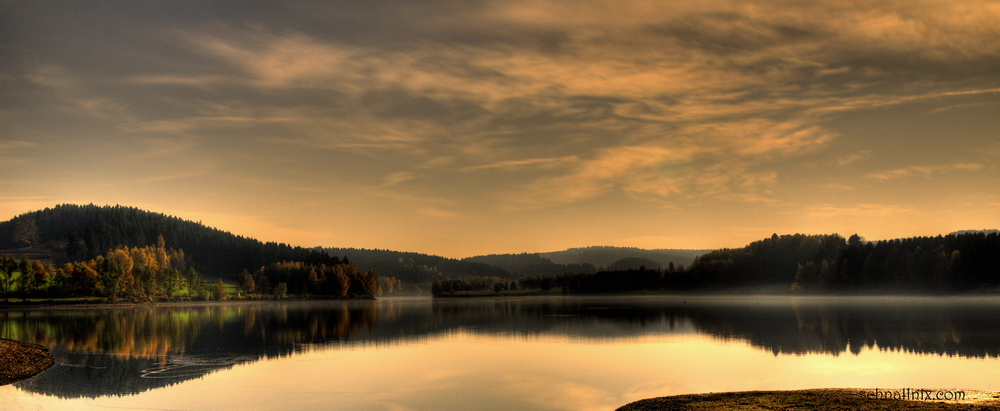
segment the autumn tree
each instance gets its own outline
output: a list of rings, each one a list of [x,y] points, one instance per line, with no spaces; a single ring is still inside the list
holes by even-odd
[[[11,257],[4,256],[6,257],[0,257],[0,290],[3,294],[4,302],[8,301],[10,291],[11,291],[12,282],[14,273],[17,268],[17,262]]]
[[[200,294],[204,291],[205,287],[200,278],[198,273],[193,268],[189,268],[185,274],[185,282],[187,287],[188,293],[188,297],[192,297]]]
[[[99,265],[100,284],[106,297],[110,300],[115,300],[119,298],[125,290],[125,283],[124,285],[125,273],[123,267],[116,259],[110,258],[104,258]]]
[[[226,290],[225,285],[220,278],[217,283],[213,286],[212,291],[212,296],[217,300],[226,300],[228,297],[228,293]]]
[[[27,257],[22,257],[19,267],[21,273],[18,283],[22,298],[25,298],[29,295],[34,293],[37,287],[36,278],[34,271],[34,266]]]
[[[241,288],[248,294],[253,293],[255,288],[255,282],[253,277],[245,268],[239,277],[239,283]]]
[[[92,296],[99,295],[101,290],[100,281],[100,277],[95,269],[96,262],[93,259],[88,262],[78,262],[66,263],[62,269],[61,287],[64,295],[72,297],[75,296]]]
[[[162,289],[168,299],[172,299],[178,293],[179,293],[183,285],[184,281],[183,277],[178,269],[173,267],[168,267],[162,271]]]
[[[271,283],[268,277],[264,272],[260,272],[254,281],[255,285],[255,289],[258,293],[263,294],[270,294],[272,291]]]
[[[50,275],[51,269],[47,268],[42,262],[38,260],[32,261],[33,271],[35,276],[35,280],[36,290],[48,286]]]

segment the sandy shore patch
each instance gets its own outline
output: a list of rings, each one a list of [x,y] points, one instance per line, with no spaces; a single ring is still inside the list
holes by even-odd
[[[794,391],[761,391],[695,394],[663,397],[640,400],[621,407],[616,411],[712,410],[821,410],[825,411],[870,410],[1000,410],[1000,392],[964,390],[964,399],[948,401],[918,400],[904,400],[881,398],[872,398],[873,389],[815,389]],[[910,398],[919,398],[923,394],[915,394]],[[940,390],[944,392],[954,392],[954,390]],[[900,390],[887,390],[891,392]]]
[[[49,353],[47,348],[41,345],[6,339],[0,339],[0,385],[5,385],[34,376],[50,367],[54,364],[54,359]]]

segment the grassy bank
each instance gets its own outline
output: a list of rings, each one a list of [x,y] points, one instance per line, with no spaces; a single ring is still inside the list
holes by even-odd
[[[866,410],[897,410],[901,409],[919,411],[928,410],[1000,410],[1000,393],[992,391],[980,391],[964,390],[964,399],[951,401],[911,400],[872,398],[871,393],[875,390],[847,389],[816,389],[793,391],[756,391],[681,395],[640,400],[618,408],[617,411],[732,410],[814,410],[829,411]]]

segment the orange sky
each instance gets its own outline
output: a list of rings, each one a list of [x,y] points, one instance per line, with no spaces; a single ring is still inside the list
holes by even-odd
[[[0,13],[0,219],[62,203],[123,204],[192,219],[239,234],[297,245],[393,249],[459,257],[490,253],[549,251],[591,245],[684,248],[739,247],[774,233],[836,233],[880,239],[1000,227],[1000,4],[994,1],[712,1],[684,2],[636,1],[439,1],[421,2],[249,2],[236,7],[226,2],[4,2]]]

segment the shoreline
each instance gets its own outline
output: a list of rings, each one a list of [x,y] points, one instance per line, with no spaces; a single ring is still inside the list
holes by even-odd
[[[14,340],[0,338],[0,386],[9,384],[32,377],[51,367],[55,362],[47,348],[41,345]]]
[[[807,409],[827,411],[868,410],[888,410],[903,409],[919,411],[924,410],[968,410],[972,407],[977,410],[1000,410],[1000,391],[958,390],[966,394],[962,400],[936,400],[871,398],[870,394],[876,389],[838,388],[783,391],[758,391],[688,394],[643,399],[621,406],[615,411],[716,410],[749,409],[781,410],[790,409]],[[879,389],[884,392],[900,392],[898,389]],[[943,392],[956,390],[939,390]]]

